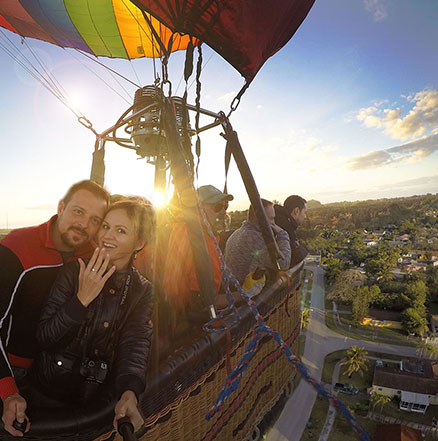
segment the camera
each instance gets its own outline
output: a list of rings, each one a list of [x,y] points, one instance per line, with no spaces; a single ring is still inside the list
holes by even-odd
[[[105,380],[107,376],[108,370],[108,366],[106,361],[100,360],[95,360],[91,358],[86,358],[82,360],[80,368],[80,373],[84,380],[82,385],[82,389],[81,394],[83,402],[87,402],[91,397],[95,395],[100,386]]]

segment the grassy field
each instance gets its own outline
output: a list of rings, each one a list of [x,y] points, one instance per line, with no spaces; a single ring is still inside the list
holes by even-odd
[[[337,414],[335,420],[335,421],[329,436],[328,441],[348,441],[357,440],[358,437],[352,427],[342,415]],[[366,418],[367,417],[355,415],[361,427],[369,436],[372,441],[375,436],[376,429],[377,423]]]
[[[311,423],[311,427],[305,429],[301,438],[301,441],[318,441],[320,433],[325,423],[326,418],[329,406],[328,401],[322,398],[317,398],[313,407],[309,420]]]
[[[311,295],[313,279],[313,272],[311,271],[305,270],[303,271],[302,284],[302,288],[301,290],[304,297],[304,307],[308,309],[311,305]],[[307,283],[305,282],[307,279]]]
[[[306,337],[305,333],[301,332],[298,338],[298,356],[301,358],[304,352]]]
[[[414,341],[408,340],[406,335],[403,334],[403,331],[395,329],[384,329],[376,327],[366,326],[357,326],[347,317],[343,314],[340,315],[341,327],[336,326],[334,317],[331,312],[325,312],[326,325],[335,332],[348,337],[355,338],[359,336],[363,340],[374,341],[378,340],[385,343],[415,347],[417,343]]]

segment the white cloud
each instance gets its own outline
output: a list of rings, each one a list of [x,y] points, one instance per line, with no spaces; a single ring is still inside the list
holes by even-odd
[[[381,0],[364,0],[365,7],[368,12],[372,13],[374,21],[378,22],[379,21],[384,20],[387,16],[388,15],[386,7],[383,1]]]
[[[383,150],[375,150],[364,155],[355,157],[347,161],[347,167],[352,170],[372,169],[399,163],[402,162],[416,162],[438,151],[438,134],[434,134],[409,143]]]
[[[219,97],[218,96],[218,101],[223,102],[229,103],[230,102],[234,99],[237,94],[237,92],[236,91],[232,91],[227,93],[226,93],[223,95]]]
[[[427,89],[419,92],[413,96],[403,97],[407,101],[414,104],[411,110],[404,116],[401,108],[381,108],[381,105],[374,105],[367,108],[363,108],[357,113],[356,118],[363,123],[365,127],[382,129],[393,138],[401,140],[414,139],[424,135],[429,131],[435,134],[438,127],[438,90]]]

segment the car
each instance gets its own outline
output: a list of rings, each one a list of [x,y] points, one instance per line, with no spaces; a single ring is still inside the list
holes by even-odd
[[[355,387],[351,385],[347,384],[339,391],[342,393],[353,395],[354,395],[358,394],[359,390]]]
[[[344,384],[342,383],[335,383],[334,388],[335,391],[338,391],[343,390],[344,386]]]

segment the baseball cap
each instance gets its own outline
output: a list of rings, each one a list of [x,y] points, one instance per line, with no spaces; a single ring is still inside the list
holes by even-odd
[[[232,195],[224,193],[215,187],[211,185],[205,185],[198,188],[198,195],[201,202],[213,204],[226,200],[226,201],[230,201],[234,199]]]

